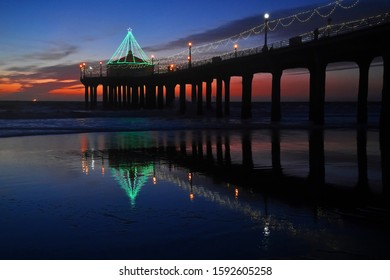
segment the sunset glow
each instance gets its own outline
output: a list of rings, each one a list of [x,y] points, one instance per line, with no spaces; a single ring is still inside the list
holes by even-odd
[[[72,85],[74,86],[64,87],[53,89],[48,92],[49,94],[64,95],[73,95],[80,96],[84,94],[84,86],[82,85]]]
[[[9,82],[1,81],[1,78],[0,80],[0,94],[5,93],[17,93],[21,91],[23,86],[21,85],[23,84],[13,82]]]
[[[233,36],[226,46],[226,52],[239,52],[249,47],[263,46],[264,33],[256,28],[249,38],[244,36],[239,40],[234,36],[264,23],[264,14],[269,12],[268,46],[279,40],[289,38],[292,34],[299,34],[327,24],[325,18],[318,15],[335,14],[334,18],[341,22],[370,15],[376,15],[390,9],[390,3],[378,0],[345,1],[344,9],[337,7],[333,10],[325,10],[301,24],[298,20],[291,27],[285,23],[276,28],[274,20],[290,16],[299,11],[309,10],[316,6],[324,5],[322,1],[315,2],[308,0],[280,2],[267,0],[261,3],[253,0],[240,4],[229,0],[223,4],[233,8],[220,10],[220,2],[201,1],[195,6],[191,6],[191,13],[202,15],[201,20],[188,20],[188,7],[186,3],[175,1],[170,4],[170,14],[176,16],[174,21],[167,21],[165,13],[156,13],[145,21],[145,13],[135,13],[130,20],[126,17],[110,17],[110,21],[95,21],[87,20],[107,9],[107,3],[81,4],[76,0],[71,0],[65,7],[56,2],[49,5],[37,5],[33,2],[25,2],[22,11],[16,2],[11,2],[6,5],[6,13],[2,13],[2,34],[1,38],[2,50],[0,54],[0,100],[12,100],[16,92],[18,99],[30,100],[32,95],[37,95],[44,100],[59,100],[69,94],[78,100],[83,99],[83,89],[76,86],[80,77],[80,65],[101,66],[111,57],[123,37],[123,32],[131,26],[136,35],[140,45],[148,57],[153,57],[153,64],[158,65],[160,60],[181,52],[185,53],[185,61],[191,47],[191,62],[194,66],[197,60],[216,55],[210,51],[221,43],[214,44],[209,50],[210,54],[201,53],[197,47]],[[337,70],[327,76],[328,89],[327,94],[329,99],[355,100],[356,85],[351,85],[356,79],[356,73],[351,80],[347,70]],[[294,75],[283,73],[281,98],[286,101],[307,100],[308,90],[307,75]],[[255,74],[253,81],[253,101],[269,101],[271,90],[270,74]],[[370,80],[371,100],[379,100],[380,79],[376,74],[381,72],[379,65],[379,71],[371,70]],[[231,96],[233,101],[241,100],[241,77],[231,77]],[[131,9],[139,11],[148,11],[150,7],[149,2],[131,3]],[[154,3],[154,11],[165,11],[166,6],[162,3]],[[124,3],[121,9],[126,10],[129,4]],[[69,83],[69,86],[61,86],[60,83]],[[213,95],[215,95],[215,83],[213,83]],[[43,13],[49,16],[36,17]],[[357,72],[355,64],[352,74]]]

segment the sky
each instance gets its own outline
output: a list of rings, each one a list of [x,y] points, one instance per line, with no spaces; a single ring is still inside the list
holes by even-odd
[[[83,87],[79,80],[79,63],[85,62],[91,65],[100,61],[106,62],[113,54],[127,33],[130,27],[137,41],[148,55],[154,55],[156,60],[185,51],[189,41],[193,42],[194,47],[218,41],[239,34],[263,23],[263,16],[267,11],[270,15],[270,27],[273,20],[290,16],[335,2],[319,0],[245,0],[241,1],[199,0],[191,1],[173,0],[161,1],[97,0],[37,1],[23,0],[1,0],[0,5],[0,100],[83,100]],[[358,72],[354,65],[328,65],[326,96],[331,100],[339,100],[341,95],[347,99],[356,100]],[[344,6],[352,6],[347,9],[337,7],[331,16],[334,23],[375,15],[390,11],[390,0],[345,0],[339,2]],[[282,79],[282,100],[290,101],[299,100],[308,100],[308,72],[303,69],[284,71]],[[316,14],[307,22],[301,25],[297,20],[287,28],[279,27],[269,33],[269,43],[307,32],[325,24],[326,18]],[[380,98],[382,69],[381,58],[375,58],[370,71],[369,100],[376,100]],[[256,74],[253,83],[254,100],[270,100],[270,74]],[[237,42],[240,47],[252,47],[262,43],[263,34],[252,35],[248,40],[241,39]],[[240,99],[241,81],[240,77],[234,77],[231,84],[233,99]],[[320,10],[323,15],[330,12],[334,5]],[[197,55],[208,56],[194,52],[193,61]],[[305,18],[308,14],[301,14],[300,19]]]

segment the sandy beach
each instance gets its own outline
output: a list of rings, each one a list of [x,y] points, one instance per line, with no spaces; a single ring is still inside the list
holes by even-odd
[[[380,149],[379,132],[375,125],[378,119],[377,103],[370,109],[369,128],[357,129],[355,122],[355,104],[332,104],[327,109],[327,126],[313,127],[307,120],[308,107],[306,103],[284,104],[285,119],[276,125],[269,121],[269,103],[255,104],[254,117],[250,120],[240,120],[240,104],[233,104],[232,116],[217,119],[212,110],[200,117],[191,109],[183,117],[176,109],[152,110],[85,110],[83,102],[0,102],[0,219],[2,226],[0,252],[0,259],[249,259],[389,259],[388,240],[390,217],[385,172],[381,164],[386,156]]]

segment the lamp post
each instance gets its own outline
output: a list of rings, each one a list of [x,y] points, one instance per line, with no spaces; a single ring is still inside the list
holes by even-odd
[[[188,67],[191,68],[192,64],[191,66],[192,56],[191,52],[192,46],[192,42],[189,42],[188,45],[189,49],[188,62]]]
[[[264,16],[265,31],[264,35],[265,33],[264,45],[263,50],[266,51],[268,50],[267,41],[268,25],[269,18],[269,14],[267,13],[265,13]]]
[[[331,34],[331,28],[332,20],[330,16],[327,20],[326,33],[327,36],[329,37]]]
[[[154,60],[154,56],[152,53],[151,58],[151,63],[153,67],[153,75],[155,73]]]
[[[100,77],[102,77],[102,66],[103,62],[101,60],[99,64],[100,64]]]
[[[236,59],[237,57],[237,52],[238,46],[236,43],[234,46],[235,56]]]

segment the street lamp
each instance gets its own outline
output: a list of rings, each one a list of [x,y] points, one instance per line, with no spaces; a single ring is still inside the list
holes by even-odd
[[[188,45],[189,49],[188,62],[188,67],[191,68],[191,64],[192,56],[191,52],[192,46],[192,42],[189,42]]]
[[[237,52],[238,46],[236,43],[234,46],[235,56],[236,59],[237,57]]]
[[[151,55],[151,60],[153,66],[154,64],[154,55]]]
[[[268,25],[269,18],[269,14],[267,13],[265,13],[264,16],[265,32],[265,37],[263,50],[266,51],[268,50],[267,41]]]
[[[103,62],[101,60],[99,64],[100,64],[100,77],[102,77],[102,66]]]

